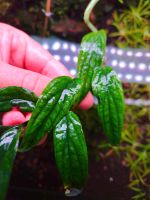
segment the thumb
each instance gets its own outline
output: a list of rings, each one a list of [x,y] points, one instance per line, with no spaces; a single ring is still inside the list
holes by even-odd
[[[23,115],[23,113],[22,113],[18,110],[19,109],[14,107],[11,111],[4,113],[2,119],[2,125],[7,126],[12,126],[24,123],[24,122],[29,120],[31,116],[31,113],[27,113]],[[39,143],[39,145],[40,145],[44,144],[47,138],[47,133]]]
[[[50,78],[45,76],[38,73],[27,70],[20,68],[15,67],[10,65],[6,63],[4,63],[0,61],[0,88],[10,86],[18,86],[26,88],[34,92],[39,96],[42,92],[45,87],[49,82],[52,79]]]
[[[24,123],[26,120],[25,115],[24,117],[23,113],[22,113],[16,108],[11,109],[13,110],[4,113],[2,117],[2,125],[7,126],[12,126]]]

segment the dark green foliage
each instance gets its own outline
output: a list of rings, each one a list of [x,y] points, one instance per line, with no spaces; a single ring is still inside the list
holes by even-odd
[[[121,137],[121,133],[123,125],[124,107],[124,99],[122,87],[117,75],[112,69],[111,67],[105,67],[100,70],[96,69],[94,74],[92,82],[92,88],[93,94],[97,97],[98,101],[98,113],[105,133],[112,144],[115,145],[119,143]]]
[[[35,104],[38,98],[34,93],[24,88],[13,86],[9,86],[11,87],[8,87],[0,89],[0,112],[5,112],[11,110],[11,109],[13,106],[17,106],[21,109],[20,110],[28,112],[32,112],[35,107]]]
[[[78,65],[77,77],[81,78],[83,80],[82,91],[80,99],[82,100],[91,88],[92,77],[95,70],[96,69],[98,68],[100,71],[101,66],[103,65],[105,53],[106,43],[106,34],[104,30],[101,30],[95,33],[90,33],[84,36],[82,40],[79,54],[78,58],[78,62],[77,67]]]
[[[73,112],[69,112],[56,126],[55,130],[54,131],[54,140],[55,156],[57,165],[64,183],[64,187],[69,190],[69,189],[74,188],[82,189],[82,188],[85,184],[86,178],[87,180],[88,170],[88,163],[87,150],[83,132],[82,127],[78,118]]]
[[[76,102],[78,98],[81,87],[81,80],[79,79],[73,79],[69,77],[59,77],[50,82],[50,84],[46,87],[38,101],[36,105],[36,107],[28,124],[27,127],[24,138],[21,145],[20,150],[21,151],[25,151],[29,149],[35,145],[43,138],[47,131],[51,131],[61,119],[63,117],[67,114],[70,109]]]
[[[39,98],[32,92],[23,88],[13,86],[13,87],[4,88],[0,89],[0,112],[8,111],[14,106],[18,106],[23,111],[31,111],[32,115],[26,127],[26,123],[22,124],[25,129],[22,133],[23,139],[19,149],[20,153],[26,151],[37,145],[46,134],[54,131],[54,143],[56,162],[66,189],[66,195],[70,196],[74,196],[80,193],[85,184],[88,173],[88,160],[86,144],[80,122],[77,116],[72,112],[70,110],[75,108],[83,99],[88,92],[92,90],[94,95],[98,98],[98,111],[102,124],[103,128],[111,143],[115,145],[119,143],[121,136],[121,132],[123,124],[124,105],[123,98],[123,93],[121,85],[114,71],[109,67],[104,67],[104,60],[106,44],[106,34],[104,30],[101,30],[95,33],[90,33],[85,36],[82,41],[79,56],[77,74],[77,78],[74,78],[63,76],[53,79],[44,90]],[[2,159],[6,155],[9,162],[9,166],[7,176],[2,183],[0,181],[0,186],[4,187],[3,197],[6,191],[13,161],[17,148],[20,132],[20,128],[18,135],[17,132],[18,128],[15,127],[11,129],[8,127],[0,126],[0,132],[5,131],[1,138],[1,142],[3,151]],[[9,140],[8,143],[14,140],[15,147],[10,145],[5,151],[3,144],[7,138],[7,135],[12,132],[17,134],[17,139]],[[5,175],[5,170],[8,167],[1,164],[0,169]]]
[[[4,200],[5,198],[8,185],[12,169],[14,159],[15,159],[16,154],[19,143],[19,137],[21,132],[21,128],[19,127],[13,127],[13,128],[6,130],[0,137],[0,200]]]
[[[35,102],[37,101],[38,97],[32,92],[24,88],[15,86],[8,86],[10,87],[2,88],[0,90],[0,101],[3,101],[15,99],[21,99],[30,101]]]
[[[4,126],[0,125],[0,134],[3,133],[9,129],[13,127],[11,126]]]

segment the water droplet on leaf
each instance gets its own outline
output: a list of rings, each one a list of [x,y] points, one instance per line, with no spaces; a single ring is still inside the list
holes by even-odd
[[[66,196],[73,197],[77,196],[83,191],[81,189],[73,188],[69,188],[71,189],[66,189],[65,194]]]

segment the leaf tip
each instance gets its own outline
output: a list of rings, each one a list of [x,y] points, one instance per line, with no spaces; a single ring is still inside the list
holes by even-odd
[[[74,197],[79,195],[82,191],[82,189],[74,188],[66,188],[65,193],[66,196],[69,197]]]

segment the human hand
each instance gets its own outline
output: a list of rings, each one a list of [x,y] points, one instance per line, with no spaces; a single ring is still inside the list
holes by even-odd
[[[0,23],[0,88],[10,86],[20,86],[28,89],[33,91],[39,96],[43,90],[50,80],[56,77],[65,75],[68,76],[72,76],[69,72],[60,62],[56,61],[50,53],[42,48],[42,46],[32,39],[25,33],[17,29],[6,24]],[[23,113],[15,108],[10,111],[3,114],[2,119],[2,125],[14,125],[22,123],[28,120],[31,114],[29,113]],[[93,105],[93,96],[89,93],[85,99],[84,99],[79,106],[83,109],[87,109]]]

